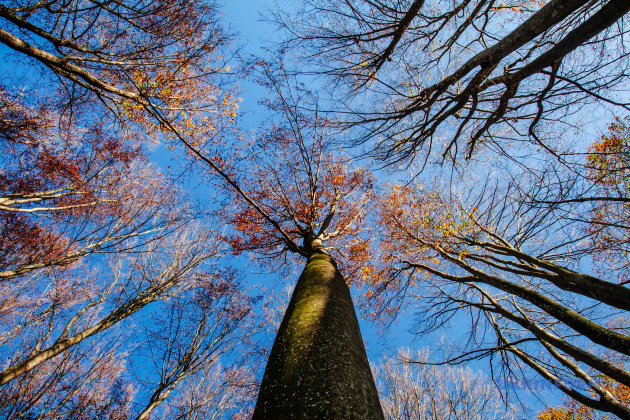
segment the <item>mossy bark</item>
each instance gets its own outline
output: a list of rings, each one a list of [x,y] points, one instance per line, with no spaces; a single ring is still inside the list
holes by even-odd
[[[349,290],[331,257],[323,252],[315,252],[309,258],[296,286],[273,346],[267,365],[252,420],[277,419],[384,419],[362,339],[356,314]]]

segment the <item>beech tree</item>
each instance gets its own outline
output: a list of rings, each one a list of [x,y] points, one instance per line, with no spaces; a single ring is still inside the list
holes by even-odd
[[[627,84],[628,48],[626,35],[630,5],[624,0],[597,2],[582,0],[523,1],[467,0],[450,2],[415,0],[399,1],[332,0],[321,2],[300,2],[293,13],[275,12],[275,19],[288,33],[284,48],[294,48],[305,70],[328,74],[337,82],[333,103],[330,108],[345,116],[346,126],[355,128],[355,139],[376,149],[375,156],[391,164],[408,163],[416,158],[427,159],[433,150],[446,159],[455,159],[465,148],[467,157],[471,156],[479,142],[501,151],[508,143],[520,140],[537,142],[554,152],[554,135],[547,133],[552,122],[557,134],[577,127],[574,117],[585,104],[597,103],[627,112],[629,104],[621,92]]]
[[[202,375],[196,375],[193,379],[183,383],[177,397],[169,399],[169,414],[176,419],[209,419],[230,418],[241,420],[251,418],[252,402],[255,398],[256,381],[251,370],[248,366],[240,366],[227,368],[215,364],[211,370],[203,370]]]
[[[187,349],[182,360],[164,359],[163,364],[172,368],[165,388],[156,387],[141,415],[145,417],[171,393],[181,419],[212,414],[208,404],[215,404],[220,415],[242,398],[234,391],[247,376],[229,367],[219,368],[218,356],[231,347],[236,336],[247,335],[248,297],[234,286],[227,297],[200,293],[211,289],[210,277],[201,275],[217,254],[217,242],[207,228],[194,228],[190,223],[201,214],[182,199],[182,193],[149,163],[142,146],[148,142],[168,142],[195,134],[207,141],[219,138],[234,121],[237,100],[220,86],[222,74],[229,72],[226,46],[230,37],[218,23],[218,9],[210,2],[121,2],[111,3],[15,2],[0,5],[0,42],[4,43],[3,58],[17,68],[34,70],[39,77],[36,83],[16,71],[3,80],[0,136],[9,153],[2,156],[0,265],[3,319],[11,319],[3,333],[3,409],[9,418],[36,412],[39,417],[136,418],[139,401],[126,368],[128,347],[107,350],[114,336],[128,346],[121,329],[150,308],[165,309],[161,301],[192,300],[207,310],[207,323],[197,323],[199,335],[184,335],[185,325],[170,343]],[[196,390],[189,382],[193,377],[213,389]],[[178,395],[182,390],[191,390],[190,399]],[[104,358],[89,358],[91,348]],[[117,382],[101,384],[108,375]],[[111,353],[114,363],[104,363]]]
[[[116,347],[110,343],[95,343],[91,345],[76,346],[51,362],[46,363],[0,388],[1,403],[0,412],[4,418],[11,419],[24,418],[30,416],[44,419],[55,418],[99,419],[103,418],[124,419],[130,417],[130,404],[133,392],[132,387],[127,386],[123,378],[124,364]]]
[[[290,86],[285,79],[275,76],[270,68],[263,66],[268,87],[277,96],[267,104],[280,118],[262,129],[255,140],[231,154],[220,157],[213,156],[200,147],[196,149],[198,162],[211,166],[219,183],[225,187],[226,197],[222,216],[235,230],[225,236],[236,253],[256,253],[262,263],[286,275],[289,261],[299,259],[307,263],[297,283],[270,353],[253,415],[254,419],[286,417],[367,418],[383,418],[347,282],[354,282],[361,277],[361,261],[367,258],[371,245],[362,225],[373,189],[372,176],[365,169],[354,167],[340,154],[335,154],[330,150],[327,135],[328,122],[317,115],[306,115],[296,105],[310,96],[301,86]]]
[[[20,417],[31,411],[52,410],[57,403],[60,410],[66,411],[74,396],[88,406],[84,410],[93,410],[89,399],[103,398],[116,390],[107,385],[101,392],[88,382],[81,387],[81,381],[91,379],[84,373],[95,370],[100,376],[94,379],[97,383],[110,375],[115,379],[124,372],[124,350],[115,347],[115,354],[108,353],[109,341],[114,337],[123,338],[124,334],[114,328],[146,306],[166,297],[180,293],[190,287],[194,279],[190,277],[198,266],[208,259],[207,241],[189,241],[185,236],[152,242],[135,257],[116,254],[112,272],[88,270],[86,264],[46,276],[42,272],[28,280],[33,285],[18,295],[11,306],[5,305],[3,319],[7,325],[2,332],[2,352],[5,363],[1,376],[4,407],[7,418]],[[3,295],[8,301],[10,287],[3,287]],[[99,367],[109,358],[109,364]],[[120,378],[124,384],[127,378]]]
[[[628,299],[627,276],[627,182],[626,147],[629,137],[627,120],[617,119],[610,127],[610,131],[592,145],[591,152],[563,173],[556,163],[539,171],[529,168],[503,183],[495,181],[467,194],[410,187],[396,187],[383,203],[382,216],[386,231],[383,251],[386,263],[373,282],[377,305],[395,310],[410,294],[423,301],[427,311],[419,331],[433,331],[466,314],[471,321],[467,342],[440,362],[459,362],[485,357],[502,361],[495,373],[509,383],[522,377],[520,371],[526,366],[551,383],[580,405],[599,412],[611,413],[620,418],[630,418],[630,409],[621,389],[629,385],[629,372],[620,361],[629,355],[627,324]]]
[[[0,174],[0,214],[2,218],[1,262],[0,278],[3,282],[49,267],[63,267],[96,252],[122,252],[125,243],[172,229],[184,215],[170,212],[157,203],[178,207],[172,186],[148,166],[147,158],[140,145],[127,144],[123,135],[108,135],[108,130],[99,124],[83,127],[53,112],[45,106],[32,109],[22,104],[19,97],[12,97],[5,91],[0,91],[1,112],[0,144],[5,152],[0,159],[2,170]]]
[[[84,333],[86,337],[73,346],[17,377],[0,388],[2,399],[1,411],[6,418],[22,418],[36,412],[40,418],[119,418],[123,419],[146,418],[162,403],[161,412],[170,411],[186,419],[216,410],[219,415],[243,409],[235,403],[245,403],[253,382],[244,371],[220,366],[219,356],[252,331],[244,320],[248,314],[248,298],[238,291],[236,282],[226,288],[214,280],[215,276],[204,275],[196,279],[180,279],[178,283],[170,279],[159,285],[166,290],[152,299],[147,290],[144,294],[150,308],[160,314],[157,325],[150,327],[156,331],[164,327],[163,318],[174,317],[165,338],[161,332],[154,334],[148,344],[144,344],[140,336],[110,329],[106,335],[101,334],[90,341],[91,328],[89,324],[76,333]],[[178,307],[172,312],[167,312],[174,299],[180,305],[186,296],[191,304],[201,305],[206,317],[196,324],[187,319],[186,311]],[[148,346],[153,355],[140,362],[144,367],[140,374],[128,369],[133,360],[128,354]],[[153,388],[147,395],[138,392],[139,384],[147,383],[147,364],[150,360],[154,364],[163,383],[148,382]],[[130,313],[122,314],[118,309],[104,319],[120,322],[132,315],[132,309],[122,307]],[[98,313],[76,318],[78,323],[98,320]],[[128,282],[119,294],[132,293]],[[162,307],[157,299],[169,298]],[[211,388],[194,391],[201,384]],[[23,343],[28,344],[29,334],[25,333]],[[146,319],[141,324],[148,328]],[[174,401],[164,401],[170,396]],[[31,330],[38,327],[33,323]]]

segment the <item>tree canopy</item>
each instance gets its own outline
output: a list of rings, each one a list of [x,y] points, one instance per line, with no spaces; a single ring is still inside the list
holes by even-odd
[[[10,1],[0,4],[0,53],[6,63],[0,88],[0,396],[0,415],[6,418],[149,419],[318,417],[361,418],[508,418],[516,415],[512,390],[502,386],[541,377],[565,397],[538,411],[541,419],[630,417],[628,356],[630,175],[630,122],[628,42],[630,3],[626,0],[327,0],[270,6],[265,17],[280,29],[264,57],[247,57],[224,19],[222,5],[209,1]],[[396,351],[398,366],[391,360],[372,373],[361,331],[370,321],[394,335],[401,319],[411,322],[411,331],[434,351]],[[237,85],[245,80],[267,90],[253,114],[241,113],[239,102],[253,99]],[[287,303],[282,322],[269,323],[264,311]],[[277,290],[286,278],[296,285],[288,304]],[[485,373],[444,366],[472,362]],[[262,330],[277,334],[273,345]],[[359,326],[355,305],[366,320]],[[451,340],[434,340],[451,332]]]

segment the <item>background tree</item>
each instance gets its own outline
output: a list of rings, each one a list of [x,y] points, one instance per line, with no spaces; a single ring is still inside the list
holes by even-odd
[[[77,114],[71,118],[59,113],[54,104],[27,107],[21,97],[1,91],[0,140],[4,151],[0,176],[0,300],[2,369],[0,376],[1,411],[6,418],[22,418],[36,414],[41,418],[135,418],[135,386],[126,368],[131,348],[137,347],[136,338],[126,332],[134,315],[151,307],[157,310],[162,299],[201,299],[203,287],[222,291],[218,277],[202,273],[216,256],[218,243],[207,229],[195,228],[193,221],[200,216],[183,198],[177,188],[149,163],[142,146],[132,141],[133,131],[115,129],[102,123],[83,126]],[[218,323],[202,326],[204,339],[210,339],[211,345],[189,336],[193,356],[185,370],[203,377],[202,366],[193,364],[226,351],[234,342],[234,335],[245,334],[244,318],[249,314],[239,303],[248,299],[238,291],[236,283],[226,296],[205,296],[207,322],[214,320]],[[179,346],[187,345],[180,336]],[[187,376],[177,375],[178,382]]]
[[[133,388],[125,383],[124,378],[125,363],[120,358],[119,349],[112,343],[97,342],[92,345],[77,346],[4,386],[0,390],[1,397],[0,412],[4,418],[11,419],[34,417],[44,419],[53,418],[102,419],[108,418],[117,419],[125,419],[130,417]]]
[[[174,296],[156,313],[154,323],[145,329],[146,345],[145,353],[140,359],[140,372],[148,376],[145,366],[149,359],[156,374],[146,382],[151,383],[150,399],[135,419],[142,420],[151,418],[151,414],[183,382],[200,381],[208,386],[214,381],[222,379],[227,382],[206,390],[204,397],[182,395],[171,410],[184,418],[190,418],[206,411],[206,418],[215,418],[228,408],[241,409],[234,403],[239,400],[243,405],[253,398],[251,390],[254,381],[244,382],[247,377],[244,366],[239,369],[221,368],[219,361],[220,356],[255,331],[251,318],[252,300],[240,289],[237,273],[225,269],[199,277],[191,293]],[[205,406],[216,403],[214,414]],[[182,405],[182,398],[186,399],[189,404]],[[229,397],[233,393],[243,394]],[[221,392],[216,396],[211,394]]]
[[[2,314],[7,320],[2,338],[7,342],[21,336],[34,320],[43,327],[42,321],[48,319],[48,326],[21,367],[13,366],[1,378],[3,383],[76,344],[68,335],[89,309],[95,309],[111,292],[109,284],[94,284],[94,279],[77,277],[79,262],[90,255],[112,253],[120,255],[126,251],[135,251],[163,238],[176,227],[184,227],[185,211],[179,211],[173,186],[147,165],[140,147],[129,147],[116,137],[108,138],[98,126],[85,129],[75,124],[57,119],[45,110],[31,111],[18,105],[4,94],[3,99],[9,105],[3,109],[3,134],[0,138],[7,153],[3,154],[1,225],[3,235],[1,244]],[[150,301],[149,297],[159,289],[140,290],[136,300],[123,298],[121,312],[113,318],[118,319],[132,307],[132,313]],[[58,329],[59,339],[52,348],[41,348],[58,326],[56,322],[67,322],[67,328]],[[64,309],[74,310],[83,303],[85,307],[64,321]],[[87,335],[92,335],[114,324],[108,320]],[[207,255],[191,260],[193,268],[206,259]],[[84,339],[87,330],[74,338]],[[117,276],[113,276],[111,287],[117,284]],[[83,286],[84,294],[75,294]],[[131,304],[126,310],[124,303]]]
[[[522,377],[521,369],[527,366],[584,407],[626,418],[630,415],[625,399],[614,390],[630,385],[628,370],[618,362],[630,353],[626,322],[629,297],[624,274],[626,258],[623,254],[627,215],[625,184],[627,167],[617,163],[624,161],[622,144],[629,138],[624,123],[619,120],[611,125],[610,132],[591,146],[592,153],[575,161],[574,165],[532,167],[516,173],[504,183],[493,180],[480,189],[461,194],[443,189],[395,188],[383,203],[381,214],[385,225],[384,258],[387,264],[373,282],[377,306],[398,308],[409,295],[422,302],[427,312],[419,331],[430,332],[468,315],[470,330],[460,349],[447,354],[446,361],[459,362],[485,357],[502,362],[494,372],[509,382]],[[609,324],[616,316],[624,322]]]
[[[226,417],[241,420],[251,418],[256,391],[256,381],[251,370],[248,366],[241,366],[226,368],[215,364],[212,369],[202,371],[201,374],[182,384],[177,397],[169,399],[169,412],[172,417],[178,419],[208,419],[212,420]]]
[[[470,420],[515,418],[516,410],[505,410],[505,406],[491,381],[483,376],[480,372],[474,373],[470,368],[447,366],[432,366],[421,363],[428,362],[427,355],[422,353],[412,354],[408,351],[402,351],[395,357],[387,358],[375,371],[385,415],[388,420],[430,420],[447,419]]]
[[[44,105],[34,108],[25,107],[18,97],[10,97],[6,91],[2,91],[0,100],[3,106],[0,116],[1,123],[0,144],[5,152],[1,158],[2,170],[0,177],[0,207],[2,240],[0,280],[4,281],[48,267],[63,267],[96,252],[122,251],[126,243],[172,229],[185,214],[165,211],[169,206],[178,207],[173,187],[148,164],[146,155],[140,145],[129,144],[123,133],[114,133],[99,124],[84,127],[54,112]],[[135,241],[133,246],[141,246],[142,242]]]
[[[2,353],[5,365],[1,374],[4,407],[7,418],[20,418],[30,412],[39,412],[48,416],[54,416],[54,407],[67,415],[68,405],[74,402],[73,396],[76,391],[84,398],[76,403],[88,404],[82,408],[88,414],[96,408],[89,405],[91,400],[107,397],[107,392],[123,391],[128,378],[124,374],[129,346],[135,346],[132,333],[129,338],[124,330],[116,328],[135,313],[161,299],[183,292],[194,284],[194,272],[213,254],[207,255],[207,240],[190,241],[183,232],[181,236],[152,242],[147,248],[131,255],[117,254],[112,258],[110,268],[84,264],[69,272],[56,273],[49,277],[41,273],[28,279],[35,287],[20,296],[19,303],[4,314]],[[89,385],[90,376],[85,372],[92,372],[99,375],[92,381],[109,384],[100,389]],[[109,375],[119,379],[121,383],[109,382]]]
[[[376,156],[392,164],[407,163],[417,158],[428,159],[435,150],[443,158],[455,158],[464,148],[469,158],[479,142],[501,152],[509,143],[519,140],[540,142],[545,148],[555,152],[554,138],[547,123],[553,123],[558,133],[581,128],[575,121],[576,113],[587,103],[595,102],[628,111],[628,104],[621,92],[627,83],[628,48],[626,35],[629,4],[622,0],[595,2],[582,0],[522,1],[466,0],[450,2],[416,0],[394,1],[333,0],[324,2],[302,2],[295,13],[275,12],[275,21],[289,33],[284,47],[295,48],[299,57],[308,57],[306,71],[325,73],[338,82],[331,108],[346,116],[347,125],[356,128],[356,140],[376,148]]]

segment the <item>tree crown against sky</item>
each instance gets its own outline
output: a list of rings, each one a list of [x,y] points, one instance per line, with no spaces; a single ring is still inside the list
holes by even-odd
[[[216,410],[240,410],[233,404],[240,399],[237,389],[249,392],[247,368],[220,367],[217,358],[249,334],[253,326],[248,318],[253,301],[242,291],[235,276],[215,267],[219,246],[210,231],[200,223],[199,211],[181,195],[181,190],[150,164],[141,143],[133,142],[133,131],[104,129],[102,123],[84,127],[77,115],[70,119],[55,112],[56,107],[48,105],[33,108],[20,103],[21,97],[2,92],[3,107],[0,139],[3,147],[1,182],[2,221],[0,303],[3,326],[0,335],[3,363],[0,375],[2,402],[0,410],[5,418],[20,418],[35,412],[45,418],[72,416],[79,418],[135,417],[140,405],[140,418],[148,418],[150,411],[181,410],[187,415],[208,409],[208,404],[217,404]],[[209,392],[194,400],[165,398],[185,391],[192,379],[205,382],[233,395],[230,400],[217,399]],[[161,340],[155,334],[150,339],[125,331],[139,321],[148,330],[153,322],[161,326],[171,315],[171,335]],[[157,366],[161,363],[163,371],[153,375],[145,366],[140,376],[129,369],[130,362],[148,345]],[[149,309],[162,314],[152,322],[145,316]],[[196,307],[204,316],[193,316]],[[144,398],[150,402],[142,408]]]
[[[583,154],[571,165],[559,165],[552,155],[551,162],[531,163],[527,168],[501,169],[501,179],[488,174],[485,182],[477,178],[480,188],[469,190],[467,181],[444,186],[408,186],[395,188],[383,202],[381,213],[385,231],[381,246],[384,264],[373,278],[374,304],[382,314],[395,314],[412,304],[419,306],[417,332],[431,333],[468,319],[466,336],[457,340],[457,348],[445,348],[444,357],[435,359],[434,363],[461,362],[484,358],[490,361],[497,381],[513,382],[530,369],[582,405],[598,412],[612,413],[621,418],[628,418],[627,401],[615,390],[629,383],[627,369],[617,361],[626,358],[629,352],[627,330],[628,290],[625,284],[627,259],[624,253],[627,213],[626,195],[623,188],[627,167],[616,163],[625,159],[621,150],[628,139],[625,122],[618,120],[610,125],[610,131],[594,142],[588,154]]]
[[[218,23],[216,5],[209,2],[128,2],[106,3],[22,2],[16,1],[2,6],[0,12],[3,18],[2,43],[14,50],[30,57],[63,77],[60,81],[68,87],[67,93],[81,96],[92,93],[122,105],[129,103],[147,103],[154,101],[156,105],[168,107],[180,105],[185,98],[184,84],[197,77],[208,76],[223,69],[221,65],[220,47],[224,46],[229,37]]]
[[[235,252],[255,251],[275,265],[280,261],[287,261],[286,253],[308,258],[312,241],[322,242],[342,267],[348,281],[359,275],[361,262],[367,259],[371,244],[371,236],[366,222],[377,185],[368,169],[355,164],[342,150],[333,151],[331,121],[317,114],[300,110],[300,104],[314,98],[301,86],[266,72],[266,84],[275,97],[267,102],[267,107],[276,116],[271,122],[257,130],[256,139],[233,153],[232,185],[228,186],[229,195],[225,201],[233,203],[232,208],[227,207],[222,217],[237,230],[227,238]]]
[[[405,314],[411,304],[418,310],[416,332],[433,332],[468,318],[468,336],[452,343],[443,359],[434,361],[459,363],[487,356],[496,375],[511,379],[529,370],[557,383],[560,390],[583,405],[624,418],[629,416],[626,402],[597,381],[602,377],[627,385],[627,370],[601,356],[607,349],[625,356],[628,351],[626,330],[605,324],[607,319],[627,312],[627,289],[624,282],[626,215],[624,182],[624,122],[617,120],[608,136],[596,141],[588,123],[603,114],[609,120],[628,111],[625,88],[627,84],[627,2],[516,1],[406,2],[334,1],[304,4],[291,14],[278,10],[273,19],[288,33],[283,47],[308,60],[300,60],[296,68],[319,74],[338,89],[330,92],[330,109],[338,113],[358,144],[365,144],[375,157],[395,167],[415,162],[424,169],[428,187],[408,184],[395,188],[381,203],[383,233],[378,244],[384,265],[373,272],[369,294],[378,315]],[[431,180],[430,162],[459,161],[451,183],[443,179]],[[593,260],[603,272],[593,271]]]
[[[261,63],[263,83],[271,90],[271,98],[265,105],[277,115],[258,131],[252,141],[236,147],[225,147],[222,154],[212,156],[200,146],[194,146],[191,158],[227,193],[218,215],[235,229],[225,236],[235,253],[250,252],[257,263],[262,262],[273,267],[273,277],[287,275],[292,267],[287,254],[298,256],[305,262],[304,270],[298,280],[269,355],[253,415],[255,419],[284,417],[383,418],[347,282],[358,279],[371,244],[363,225],[374,188],[372,175],[363,168],[353,166],[341,152],[330,151],[329,122],[315,112],[307,113],[299,105],[312,95],[284,74],[281,66]],[[338,267],[336,260],[344,263]]]
[[[432,366],[419,363],[428,360],[427,355],[421,352],[413,355],[407,350],[402,349],[396,356],[385,358],[383,362],[375,368],[377,382],[381,390],[383,408],[387,418],[393,420],[403,419],[414,420],[436,420],[441,419],[482,420],[514,419],[519,411],[513,407],[506,407],[495,387],[483,374],[461,366]]]
[[[241,365],[239,353],[222,364],[223,355],[242,343],[257,328],[251,311],[255,302],[238,282],[240,274],[219,266],[221,244],[202,216],[206,213],[175,181],[150,160],[147,145],[170,141],[177,125],[181,131],[189,130],[193,118],[206,124],[194,133],[212,140],[233,124],[236,102],[230,93],[219,88],[216,80],[227,67],[219,51],[229,38],[218,24],[215,5],[183,2],[111,3],[69,3],[54,2],[18,3],[0,5],[0,37],[6,48],[2,51],[21,70],[4,78],[1,94],[0,139],[4,153],[0,173],[2,329],[1,413],[6,418],[146,418],[170,414],[187,418],[194,416],[230,416],[245,410],[252,391],[251,368]],[[34,84],[32,72],[42,72]]]
[[[84,2],[73,4],[53,2],[14,2],[2,6],[0,13],[2,20],[0,39],[10,60],[21,63],[24,74],[29,69],[38,73],[36,81],[48,84],[46,89],[39,89],[30,76],[11,74],[13,84],[5,86],[13,96],[23,92],[22,100],[33,107],[41,100],[52,102],[69,118],[80,115],[110,124],[109,129],[133,129],[137,141],[141,138],[157,143],[185,137],[192,143],[216,141],[234,125],[238,105],[233,88],[225,81],[231,78],[230,65],[232,51],[228,46],[232,37],[221,24],[219,8],[213,2],[127,2],[105,3]]]

